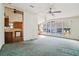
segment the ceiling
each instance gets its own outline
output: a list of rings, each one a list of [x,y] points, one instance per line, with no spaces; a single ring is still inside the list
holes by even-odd
[[[79,4],[77,3],[10,3],[10,5],[18,7],[24,9],[22,10],[27,10],[37,13],[42,12],[40,13],[44,12],[49,11],[49,8],[53,8],[53,10],[57,10],[70,11],[74,11],[72,10],[76,11],[74,10],[79,9]],[[33,8],[30,6],[35,6]],[[75,8],[77,9],[74,9]]]
[[[47,15],[45,16],[49,18],[49,19],[54,18],[59,18],[68,17],[75,16],[79,16],[79,3],[12,3],[9,5],[15,6],[19,8],[21,8],[21,9],[26,11],[26,10],[40,15],[41,16]],[[48,13],[50,7],[54,10],[52,11],[57,10],[61,10],[63,12],[55,14],[54,16],[50,16]]]
[[[12,4],[7,4],[9,5],[21,8],[21,9],[30,11],[34,13],[43,13],[49,10],[49,8],[53,6],[55,4],[45,3],[10,3]],[[32,9],[32,7],[33,7],[33,8]]]

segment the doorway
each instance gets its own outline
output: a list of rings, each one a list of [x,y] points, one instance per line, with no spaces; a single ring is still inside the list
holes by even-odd
[[[4,34],[5,38],[4,36],[5,40],[5,43],[10,43],[19,42],[23,41],[23,21],[24,13],[21,11],[13,8],[7,7],[5,7],[4,18]]]

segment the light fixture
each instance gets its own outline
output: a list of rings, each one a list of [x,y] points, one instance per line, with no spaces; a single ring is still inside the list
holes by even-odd
[[[10,28],[12,29],[13,27],[13,23],[9,23]]]
[[[36,6],[30,5],[31,8],[34,8]]]
[[[14,9],[14,13],[16,13],[16,9]]]

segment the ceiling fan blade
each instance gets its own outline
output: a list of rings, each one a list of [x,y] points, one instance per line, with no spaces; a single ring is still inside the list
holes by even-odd
[[[48,12],[50,14],[53,16],[54,16],[54,13],[61,13],[61,11],[60,10],[54,11],[53,12],[51,7]]]
[[[61,13],[61,11],[54,11],[51,13]]]

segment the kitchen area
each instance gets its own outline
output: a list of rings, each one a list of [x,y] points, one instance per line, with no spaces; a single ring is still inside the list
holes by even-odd
[[[5,7],[4,18],[4,31],[5,39],[5,43],[10,43],[19,42],[23,41],[23,12],[13,8],[7,7]]]

